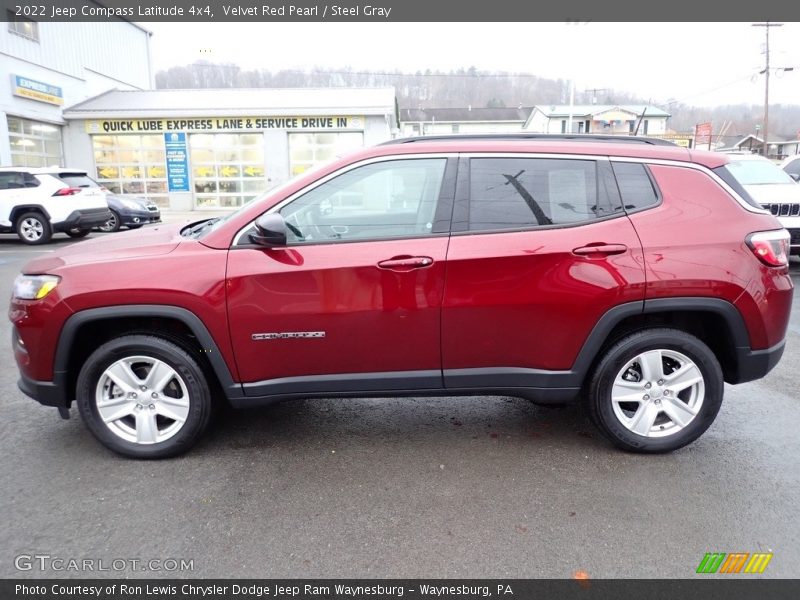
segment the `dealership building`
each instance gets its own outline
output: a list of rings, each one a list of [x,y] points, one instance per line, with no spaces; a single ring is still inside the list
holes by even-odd
[[[137,25],[123,20],[100,24],[77,22],[38,22],[14,17],[9,10],[6,22],[0,24],[0,165],[41,167],[66,164],[70,157],[66,146],[64,108],[114,88],[122,90],[144,90],[152,87],[153,76],[150,59],[150,32]],[[81,166],[92,167],[91,162]]]
[[[87,169],[106,187],[116,193],[147,197],[163,207],[180,210],[235,208],[261,193],[312,167],[355,148],[376,144],[398,135],[398,118],[394,88],[258,89],[235,89],[179,90],[111,90],[64,109],[64,155],[68,165]]]

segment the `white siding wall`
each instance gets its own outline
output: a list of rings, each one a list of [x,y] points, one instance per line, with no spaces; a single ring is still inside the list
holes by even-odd
[[[33,41],[9,32],[7,23],[0,23],[0,54],[45,67],[50,71],[82,80],[86,79],[86,69],[96,72],[127,86],[143,89],[151,87],[148,33],[129,23],[120,21],[99,23],[77,22],[39,22],[39,42]]]

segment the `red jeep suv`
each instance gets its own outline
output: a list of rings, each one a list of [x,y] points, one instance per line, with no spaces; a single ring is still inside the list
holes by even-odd
[[[188,450],[207,428],[216,402],[245,408],[293,398],[505,394],[547,404],[583,399],[596,426],[621,449],[643,452],[668,452],[694,441],[711,425],[722,403],[724,382],[736,384],[764,377],[781,358],[791,308],[792,286],[787,263],[788,233],[751,198],[727,168],[727,155],[692,151],[644,138],[521,135],[402,139],[361,151],[295,179],[224,218],[115,234],[79,243],[28,263],[16,280],[9,313],[22,391],[67,418],[73,400],[90,431],[113,452],[140,458],[172,456]]]

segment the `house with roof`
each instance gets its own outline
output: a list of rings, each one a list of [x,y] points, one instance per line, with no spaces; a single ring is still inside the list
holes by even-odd
[[[768,158],[776,160],[781,160],[787,157],[800,153],[800,132],[798,132],[798,136],[793,139],[785,137],[770,135],[770,140],[768,144]],[[754,134],[750,134],[735,142],[729,147],[718,147],[717,150],[722,151],[744,151],[763,155],[764,143],[764,139]]]
[[[531,112],[531,107],[505,108],[479,108],[469,106],[462,108],[400,109],[400,122],[401,136],[406,137],[425,135],[503,133],[520,132]]]
[[[667,120],[671,115],[660,108],[649,105],[535,105],[522,128],[526,131],[537,133],[581,133],[614,134],[663,135],[667,133]]]

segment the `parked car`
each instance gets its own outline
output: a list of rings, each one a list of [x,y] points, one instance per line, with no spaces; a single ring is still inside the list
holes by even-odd
[[[107,194],[106,199],[112,215],[107,222],[97,227],[100,231],[107,232],[118,231],[122,226],[131,229],[137,229],[145,224],[156,223],[160,222],[160,209],[154,202],[142,198]]]
[[[790,253],[800,255],[800,187],[786,172],[769,160],[759,155],[751,154],[737,154],[729,156],[731,162],[728,170],[736,180],[757,203],[774,215],[790,235]]]
[[[634,452],[668,452],[693,442],[712,424],[722,404],[724,383],[737,384],[764,377],[782,357],[791,308],[792,284],[788,269],[788,234],[733,176],[737,166],[726,155],[685,149],[642,138],[524,136],[411,138],[365,149],[300,176],[223,218],[148,228],[136,236],[120,235],[91,240],[29,262],[15,281],[10,311],[20,390],[68,418],[74,401],[89,430],[109,449],[129,457],[168,457],[187,451],[207,429],[215,404],[249,407],[298,398],[505,394],[549,404],[583,400],[595,425],[617,446]]]
[[[793,155],[795,156],[790,156],[784,159],[780,165],[783,170],[788,173],[791,178],[796,182],[800,182],[800,155]]]
[[[50,167],[46,168],[2,167],[0,171],[0,233],[16,232],[23,243],[34,245],[48,243],[55,232],[63,232],[74,238],[86,237],[95,226],[106,222],[110,214],[104,193],[98,184],[83,171],[72,169]]]

